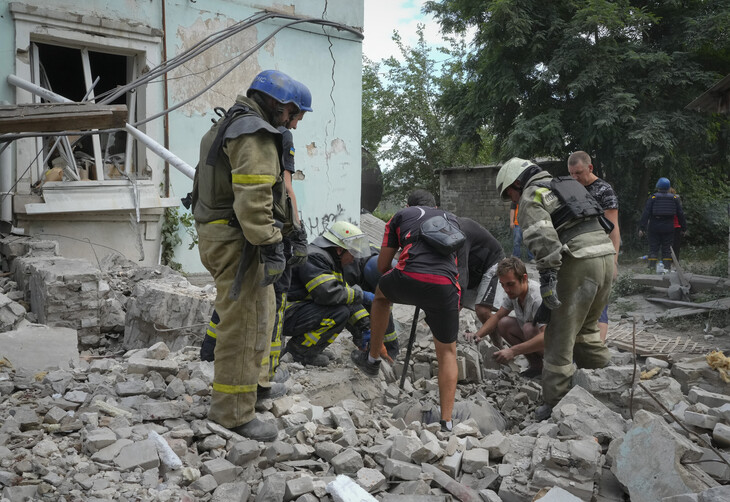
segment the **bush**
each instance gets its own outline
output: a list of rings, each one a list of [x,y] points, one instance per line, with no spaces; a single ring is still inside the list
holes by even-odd
[[[647,291],[648,287],[633,280],[633,274],[629,272],[619,274],[613,284],[609,302],[614,302],[619,298],[643,293]]]

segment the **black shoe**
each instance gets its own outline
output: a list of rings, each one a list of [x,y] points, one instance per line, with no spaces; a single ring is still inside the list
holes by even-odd
[[[289,346],[292,344],[287,344],[285,351],[292,355],[294,361],[304,365],[324,367],[329,365],[330,359],[328,356],[322,353],[316,352],[312,349],[301,348],[297,344],[293,347]]]
[[[540,377],[542,372],[542,368],[538,368],[530,367],[529,368],[521,372],[520,371],[520,376],[524,377],[525,378],[532,379],[538,377]]]
[[[442,433],[450,433],[452,432],[452,428],[449,427],[446,421],[442,420],[440,420],[441,430]]]
[[[358,349],[354,349],[351,353],[351,359],[363,372],[369,376],[374,377],[378,376],[380,368],[381,363],[380,359],[374,362],[369,362],[369,356],[368,352],[363,352]]]
[[[281,383],[272,383],[271,387],[267,387],[257,386],[257,400],[270,399],[275,399],[284,395],[287,393],[287,389],[285,385]]]
[[[231,429],[230,430],[244,437],[257,441],[270,442],[276,440],[278,433],[278,429],[274,423],[270,421],[265,422],[258,419],[259,418],[254,418],[253,420],[247,423]]]
[[[552,407],[546,404],[544,404],[535,409],[535,420],[539,422],[547,419],[551,417],[552,411]]]

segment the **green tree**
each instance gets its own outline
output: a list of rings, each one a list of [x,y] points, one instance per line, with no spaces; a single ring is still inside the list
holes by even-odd
[[[728,117],[684,110],[684,106],[730,71],[730,7],[727,0],[557,0],[543,3],[526,0],[431,0],[425,9],[435,15],[447,33],[462,33],[475,29],[474,41],[462,63],[464,72],[444,89],[440,104],[452,119],[457,138],[476,145],[485,127],[493,134],[495,151],[502,160],[515,155],[523,157],[551,156],[563,159],[572,151],[585,150],[592,154],[599,174],[615,184],[623,207],[622,219],[636,220],[648,193],[659,175],[678,181],[704,175],[722,180],[715,196],[728,186]],[[682,186],[685,205],[691,211],[691,186]]]
[[[416,188],[426,189],[439,198],[439,179],[436,170],[479,161],[478,153],[484,157],[484,151],[463,148],[449,132],[449,124],[438,102],[441,94],[442,75],[441,66],[431,55],[432,50],[425,42],[423,24],[417,28],[418,42],[413,48],[405,45],[397,31],[393,36],[403,61],[392,56],[381,63],[375,63],[365,58],[363,66],[363,145],[374,154],[381,164],[387,166],[384,173],[384,198],[400,203],[404,202],[408,193]],[[455,44],[453,51],[460,51],[459,46]]]

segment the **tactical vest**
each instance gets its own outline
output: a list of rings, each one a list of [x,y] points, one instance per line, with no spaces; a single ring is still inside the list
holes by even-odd
[[[652,216],[659,217],[673,217],[677,212],[677,206],[676,201],[677,195],[665,192],[657,192],[652,196],[653,200],[652,209]]]
[[[214,124],[201,141],[201,157],[195,173],[192,197],[192,205],[194,217],[197,222],[206,223],[217,220],[228,220],[230,225],[239,226],[233,210],[234,195],[232,183],[232,167],[228,158],[222,151],[226,140],[236,138],[242,135],[252,134],[262,131],[272,134],[277,146],[280,173],[283,168],[282,163],[282,134],[267,122],[254,110],[242,103],[236,103]],[[274,203],[274,219],[290,227],[283,232],[287,234],[291,227],[292,215],[291,204],[281,176],[272,188]]]
[[[562,204],[550,215],[554,227],[558,233],[560,241],[565,244],[578,235],[603,229],[607,234],[613,230],[613,224],[604,215],[604,211],[600,205],[584,186],[570,176],[554,177],[549,184],[542,182],[536,184],[550,189],[558,198]]]

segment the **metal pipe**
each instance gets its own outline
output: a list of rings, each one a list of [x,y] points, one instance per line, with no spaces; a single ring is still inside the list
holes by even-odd
[[[37,95],[49,101],[61,103],[73,103],[75,102],[40,86],[11,74],[7,76],[7,81],[11,84]]]
[[[195,174],[195,169],[161,145],[149,136],[130,125],[126,123],[125,129],[128,133],[132,134],[136,139],[148,147],[152,151],[192,180]]]
[[[14,168],[12,169],[11,148],[4,148],[0,154],[0,221],[12,222],[12,209]],[[3,106],[9,104],[5,101],[2,101]]]

